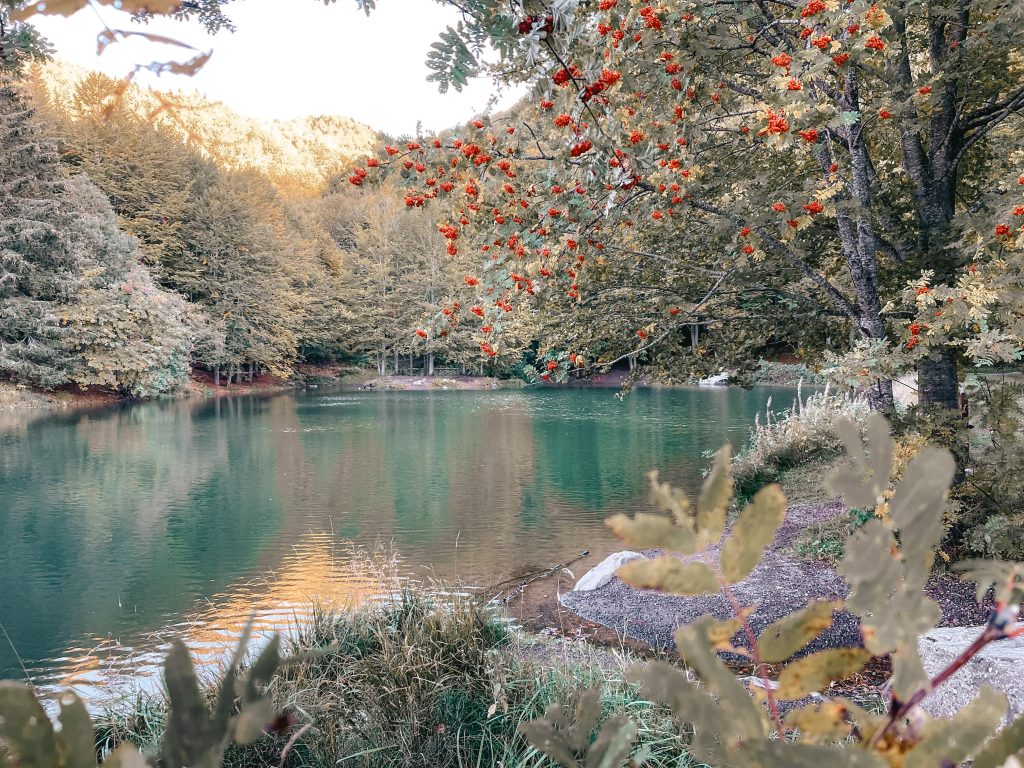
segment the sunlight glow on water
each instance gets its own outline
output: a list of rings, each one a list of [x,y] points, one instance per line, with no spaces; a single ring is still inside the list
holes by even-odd
[[[722,389],[636,391],[621,401],[609,390],[377,393],[335,392],[156,403],[93,412],[0,419],[0,531],[7,555],[0,564],[0,621],[11,642],[0,634],[0,677],[23,677],[22,664],[41,686],[71,685],[92,699],[110,691],[157,686],[159,662],[171,636],[183,636],[201,661],[216,662],[254,613],[259,633],[285,629],[308,617],[314,600],[332,606],[356,605],[395,588],[391,576],[494,584],[513,575],[569,560],[585,547],[594,554],[580,565],[584,570],[616,547],[601,521],[611,514],[645,509],[644,473],[652,468],[691,491],[698,487],[705,454],[729,440],[739,448],[769,396],[789,400],[794,391]],[[367,561],[378,544],[401,558],[384,568]]]

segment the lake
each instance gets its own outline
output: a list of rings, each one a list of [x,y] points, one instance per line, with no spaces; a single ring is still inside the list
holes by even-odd
[[[645,472],[656,467],[664,477],[691,490],[698,488],[706,454],[728,440],[740,448],[769,397],[786,406],[796,391],[780,388],[640,389],[620,399],[613,390],[542,389],[475,392],[320,392],[160,402],[37,418],[8,413],[0,423],[0,529],[5,555],[0,565],[0,677],[31,677],[42,686],[73,686],[88,697],[127,681],[153,679],[168,637],[182,634],[200,656],[217,657],[254,611],[260,629],[281,628],[307,615],[313,600],[333,605],[357,604],[383,590],[380,571],[366,552],[384,544],[378,555],[404,576],[487,586],[519,573],[571,560],[583,548],[592,552],[583,569],[617,547],[601,521],[612,513],[645,510]]]

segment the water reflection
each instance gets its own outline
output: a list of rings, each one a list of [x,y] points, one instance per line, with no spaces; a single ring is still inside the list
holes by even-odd
[[[609,514],[643,508],[644,472],[654,467],[676,482],[695,488],[705,453],[728,439],[740,444],[770,392],[730,390],[640,391],[619,402],[610,391],[548,391],[536,392],[343,393],[158,403],[73,415],[58,415],[0,427],[0,532],[6,552],[1,567],[0,620],[11,642],[0,641],[0,676],[21,676],[22,663],[38,681],[71,683],[89,693],[102,685],[150,670],[169,634],[184,634],[204,656],[214,657],[254,609],[263,628],[281,626],[308,609],[311,598],[355,603],[383,590],[379,579],[347,545],[389,542],[402,555],[405,573],[492,584],[521,569],[560,562],[586,546],[598,556],[614,547],[601,522]]]

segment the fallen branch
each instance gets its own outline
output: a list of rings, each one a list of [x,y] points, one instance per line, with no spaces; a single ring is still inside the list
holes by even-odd
[[[492,586],[488,591],[498,590],[494,594],[488,602],[504,605],[524,592],[526,587],[535,582],[546,578],[557,572],[567,568],[590,554],[588,550],[584,550],[574,558],[561,564],[552,566],[525,576],[520,576],[500,582]],[[499,599],[498,595],[504,590],[498,588],[524,578],[526,579],[519,582],[517,586],[504,597]]]

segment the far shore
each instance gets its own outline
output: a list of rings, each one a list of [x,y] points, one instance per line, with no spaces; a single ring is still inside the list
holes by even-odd
[[[629,371],[618,369],[560,383],[540,382],[530,385],[518,379],[501,379],[489,376],[449,375],[443,371],[431,375],[379,375],[376,370],[338,364],[302,364],[287,378],[267,373],[252,380],[216,385],[212,373],[201,369],[193,369],[187,384],[168,398],[215,398],[227,396],[269,394],[299,390],[334,387],[350,390],[383,391],[482,391],[535,386],[541,388],[688,388],[698,386],[698,382],[678,383],[661,382],[644,377],[631,382]],[[70,385],[48,391],[0,381],[0,413],[11,412],[91,409],[125,403],[145,402],[148,398],[131,398],[105,388],[82,388]],[[769,385],[796,385],[797,381],[776,381],[770,379],[762,383]]]

